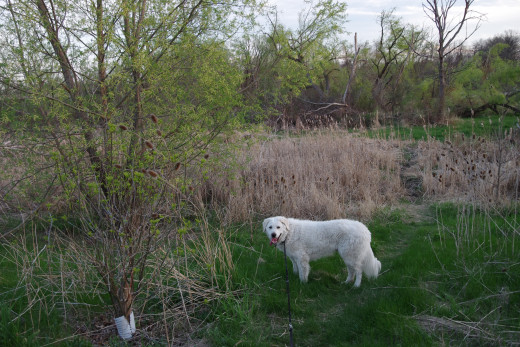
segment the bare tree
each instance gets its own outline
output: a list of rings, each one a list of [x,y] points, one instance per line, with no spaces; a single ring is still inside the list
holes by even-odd
[[[438,56],[438,77],[439,81],[438,100],[438,116],[443,119],[446,115],[446,99],[447,73],[445,65],[445,61],[446,57],[463,45],[479,28],[484,15],[470,9],[475,0],[463,0],[463,7],[462,12],[458,17],[452,13],[457,11],[457,4],[458,0],[427,0],[423,5],[423,10],[430,20],[433,21],[437,29],[438,37],[438,46],[437,50]],[[468,30],[469,22],[476,22],[474,26]],[[458,35],[465,29],[463,37]]]
[[[354,36],[354,55],[348,81],[342,99],[342,103],[345,104],[347,103],[347,98],[349,94],[349,92],[350,86],[355,77],[356,69],[357,62],[360,49],[358,46],[357,37],[357,31]]]
[[[372,94],[378,110],[387,111],[394,102],[385,99],[385,91],[392,85],[397,87],[405,67],[411,59],[414,47],[418,45],[423,38],[423,33],[410,25],[402,24],[400,19],[393,14],[393,10],[389,11],[382,11],[378,19],[380,30],[379,40],[375,44],[375,51],[373,56],[370,61],[374,67],[376,74],[372,89]]]

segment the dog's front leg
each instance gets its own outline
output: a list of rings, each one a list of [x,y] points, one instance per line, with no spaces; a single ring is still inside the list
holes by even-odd
[[[291,261],[293,266],[293,270],[294,274],[298,274],[298,268],[297,263],[294,259],[290,258]]]
[[[310,271],[309,259],[305,257],[301,257],[297,260],[297,264],[299,276],[301,282],[307,282],[309,273]]]

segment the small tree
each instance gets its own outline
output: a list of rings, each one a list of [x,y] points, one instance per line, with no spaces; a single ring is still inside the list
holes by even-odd
[[[40,117],[38,133],[46,160],[54,164],[54,174],[67,202],[78,215],[84,232],[78,248],[98,274],[110,296],[116,316],[130,317],[135,298],[149,279],[147,265],[164,238],[157,226],[166,219],[171,223],[184,220],[171,213],[186,207],[180,203],[189,196],[190,183],[185,171],[179,176],[179,167],[186,169],[197,158],[204,154],[219,135],[236,125],[241,97],[237,94],[241,73],[233,67],[220,39],[228,37],[239,20],[243,19],[247,2],[236,1],[212,2],[200,1],[120,0],[116,1],[10,0],[2,9],[2,15],[13,20],[2,28],[5,46],[11,49],[6,57],[19,59],[2,61],[2,82],[6,88],[20,90],[33,106],[33,112]],[[8,45],[16,37],[16,45]],[[21,73],[24,78],[12,79]]]

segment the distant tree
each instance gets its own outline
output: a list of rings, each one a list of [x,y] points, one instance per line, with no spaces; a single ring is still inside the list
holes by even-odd
[[[506,60],[520,60],[520,34],[514,32],[510,30],[502,34],[497,35],[491,38],[483,40],[479,40],[474,46],[475,53],[487,54],[493,46],[499,43],[507,45],[500,51],[499,55],[501,59]]]
[[[389,86],[393,86],[393,89],[397,88],[405,67],[412,57],[414,53],[414,47],[418,46],[423,39],[423,33],[412,26],[408,25],[402,24],[399,18],[395,17],[393,11],[382,11],[378,19],[380,33],[379,38],[375,43],[374,53],[371,58],[370,61],[375,71],[375,78],[373,84],[372,93],[377,109],[386,111],[394,102],[387,97],[385,101],[385,91]]]
[[[299,70],[305,74],[307,85],[313,88],[322,100],[326,98],[326,93],[330,85],[329,78],[331,71],[337,67],[336,60],[339,55],[340,42],[337,36],[343,32],[343,25],[346,18],[346,4],[335,0],[321,0],[316,3],[310,3],[309,7],[300,12],[298,26],[295,30],[285,29],[275,21],[271,21],[271,31],[268,36],[273,47],[279,55],[299,66]],[[320,86],[318,80],[323,79],[324,83]]]
[[[447,78],[447,70],[445,64],[446,58],[464,44],[479,28],[483,15],[470,9],[475,0],[463,0],[462,14],[459,17],[454,14],[458,0],[427,0],[423,4],[423,10],[428,17],[434,24],[437,30],[438,40],[437,54],[438,62],[438,70],[437,74],[438,80],[438,115],[441,119],[446,117],[446,100]],[[476,22],[474,26],[470,31],[465,31],[464,36],[459,36],[463,28],[467,30],[468,25],[474,21]]]
[[[515,112],[520,112],[520,64],[516,61],[502,59],[501,54],[509,46],[503,43],[497,43],[486,51],[482,51],[478,53],[462,68],[453,81],[453,90],[449,98],[450,107],[461,116],[469,116],[476,115],[488,109],[496,113],[505,110],[511,110]]]

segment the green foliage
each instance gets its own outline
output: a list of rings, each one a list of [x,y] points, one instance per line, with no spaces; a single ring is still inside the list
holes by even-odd
[[[520,65],[518,61],[504,60],[499,55],[507,46],[499,43],[494,46],[487,52],[482,52],[476,55],[466,64],[461,72],[457,74],[454,83],[454,88],[450,96],[449,102],[451,107],[455,109],[475,109],[485,105],[494,106],[508,103],[508,93],[517,90],[520,86]],[[518,105],[517,101],[512,103]]]
[[[239,59],[239,64],[243,69],[245,81],[242,85],[246,96],[247,104],[252,113],[262,111],[268,115],[276,109],[291,102],[295,97],[299,97],[307,88],[324,89],[321,93],[327,93],[322,84],[324,78],[339,68],[336,60],[340,54],[341,42],[338,37],[343,31],[346,7],[344,3],[333,0],[322,0],[315,3],[309,4],[309,8],[303,9],[299,15],[299,26],[295,29],[288,29],[276,21],[272,21],[268,33],[247,35],[234,47]],[[277,16],[272,13],[268,16]]]

